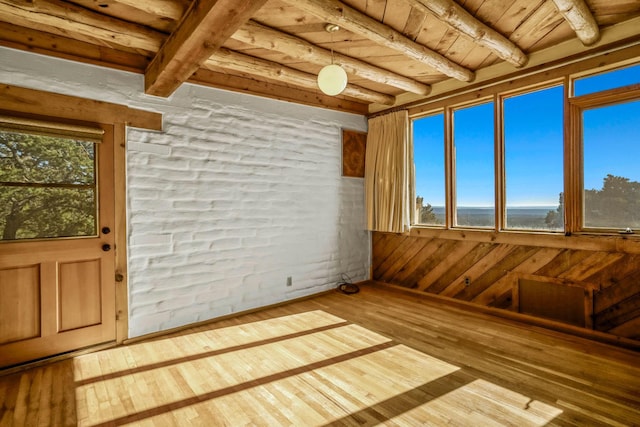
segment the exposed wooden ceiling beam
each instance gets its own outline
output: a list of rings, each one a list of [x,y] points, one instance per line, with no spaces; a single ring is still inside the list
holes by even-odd
[[[368,103],[357,101],[350,98],[325,95],[317,90],[310,90],[283,83],[279,84],[275,81],[266,79],[258,80],[250,76],[237,73],[232,74],[227,71],[214,71],[208,68],[201,67],[188,81],[198,84],[233,91],[262,96],[285,101],[338,110],[363,115],[368,113]]]
[[[450,26],[454,29],[470,37],[478,44],[490,50],[499,57],[511,63],[517,67],[525,65],[527,61],[527,56],[519,47],[498,32],[481,22],[452,0],[406,0],[415,8],[422,11],[431,13]]]
[[[36,26],[36,29],[92,42],[99,40],[107,46],[117,45],[149,52],[156,52],[161,46],[165,36],[159,32],[104,16],[86,9],[80,8],[55,0],[18,6],[10,0],[0,0],[0,16],[11,16],[13,22],[26,27]],[[274,63],[233,52],[225,49],[224,54],[218,55],[217,60],[234,62],[226,64],[215,61],[215,54],[210,63],[224,68],[233,69],[250,74],[288,82],[309,89],[318,90],[316,76]],[[395,97],[352,85],[348,85],[343,94],[352,98],[385,105],[392,105],[395,101]],[[65,30],[73,27],[74,31]]]
[[[138,73],[144,72],[148,63],[148,58],[139,52],[129,52],[106,48],[100,45],[90,43],[32,29],[10,24],[5,22],[0,22],[1,46],[67,59],[73,61],[81,62]]]
[[[289,83],[298,86],[318,90],[316,75],[304,72],[270,61],[250,56],[224,48],[219,48],[203,65],[206,69],[208,67],[217,67],[227,69]],[[388,105],[394,105],[396,97],[349,84],[341,94],[346,96],[370,102]]]
[[[193,2],[191,7],[186,13],[175,32],[170,35],[149,65],[145,73],[145,93],[160,96],[168,96],[193,74],[218,48],[264,4],[268,0],[201,0]]]
[[[117,0],[117,2],[137,9],[153,15],[172,18],[174,20],[179,20],[182,16],[187,8],[188,3],[183,1],[169,0]]]
[[[493,64],[478,71],[476,79],[472,85],[449,79],[432,85],[432,92],[428,98],[421,98],[411,94],[403,94],[396,97],[397,103],[394,108],[408,107],[411,115],[419,115],[433,110],[433,104],[460,95],[468,94],[477,91],[479,96],[487,96],[486,89],[498,85],[503,85],[505,90],[509,90],[515,81],[529,81],[525,85],[530,85],[586,70],[595,69],[629,62],[640,57],[640,41],[637,30],[640,26],[640,16],[603,28],[600,39],[593,47],[585,47],[577,37],[529,54],[529,62],[521,69],[514,71],[509,64],[502,62]],[[389,109],[388,107],[369,105],[369,115]]]
[[[164,39],[164,35],[143,26],[112,18],[60,0],[54,0],[30,2],[17,2],[10,0],[0,0],[0,16],[4,21],[29,28],[79,40],[110,47],[118,46],[136,49],[146,52],[156,52]]]
[[[343,67],[346,72],[369,80],[388,85],[416,94],[427,95],[430,91],[430,86],[420,82],[374,66],[351,57],[334,52],[332,57],[331,51],[317,46],[304,40],[276,30],[253,21],[249,21],[230,37],[251,45],[271,50],[276,50],[295,58],[321,65],[327,65],[333,61]]]
[[[474,77],[474,73],[426,47],[406,37],[394,29],[336,0],[284,0],[291,5],[305,11],[323,20],[337,25],[371,40],[376,43],[398,51],[406,56],[426,64],[447,76],[463,81],[471,81]]]
[[[593,15],[584,1],[585,0],[553,0],[554,4],[584,45],[589,46],[597,42],[600,38],[600,33],[598,25]]]

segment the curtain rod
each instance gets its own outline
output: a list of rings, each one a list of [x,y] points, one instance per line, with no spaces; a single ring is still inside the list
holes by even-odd
[[[369,119],[377,117],[384,115],[401,111],[405,110],[408,111],[408,106],[406,105],[401,105],[403,106],[394,107],[384,110],[373,113],[366,116],[368,120]]]

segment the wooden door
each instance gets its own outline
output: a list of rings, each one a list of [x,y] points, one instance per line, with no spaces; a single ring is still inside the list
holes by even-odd
[[[104,135],[101,142],[82,142],[79,150],[74,146],[70,150],[81,154],[61,153],[60,168],[73,169],[77,156],[87,156],[87,165],[76,167],[77,171],[59,174],[59,182],[5,182],[0,187],[6,206],[10,194],[27,192],[32,190],[36,195],[50,192],[41,207],[23,208],[22,216],[4,210],[4,235],[0,245],[0,368],[115,340],[115,310],[114,249],[113,136],[113,127],[103,127]],[[26,238],[21,238],[19,231],[9,229],[11,218],[18,217],[25,229],[33,226],[34,219],[25,219],[28,215],[40,215],[41,226],[45,231],[22,231]],[[73,221],[82,222],[80,231],[74,228]],[[93,163],[93,176],[87,171]],[[82,215],[75,213],[79,209],[86,213]],[[77,177],[83,173],[89,178]],[[71,197],[67,202],[59,200]],[[42,164],[51,165],[48,160]]]

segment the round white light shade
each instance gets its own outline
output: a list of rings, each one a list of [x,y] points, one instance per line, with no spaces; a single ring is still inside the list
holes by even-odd
[[[347,83],[347,75],[344,69],[336,64],[331,64],[322,68],[318,75],[317,82],[321,91],[326,94],[332,96],[340,94],[346,87]]]

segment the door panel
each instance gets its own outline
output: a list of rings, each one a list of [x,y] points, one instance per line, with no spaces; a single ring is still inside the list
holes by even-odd
[[[115,259],[113,247],[115,240],[114,233],[101,234],[103,227],[114,229],[113,182],[113,127],[106,127],[102,143],[95,144],[96,154],[96,186],[93,204],[98,207],[95,224],[95,235],[76,237],[15,240],[0,242],[0,368],[115,340],[115,283],[114,279]],[[78,191],[77,203],[84,203],[83,195]],[[105,251],[102,245],[109,245],[109,250]]]
[[[0,270],[0,299],[3,303],[0,313],[0,345],[40,336],[40,281],[39,266],[35,265],[22,266],[24,267],[9,268]],[[16,302],[7,305],[3,302]]]
[[[100,259],[59,263],[58,293],[59,309],[59,325],[60,332],[98,324],[101,320],[101,309],[102,303],[100,269]]]

